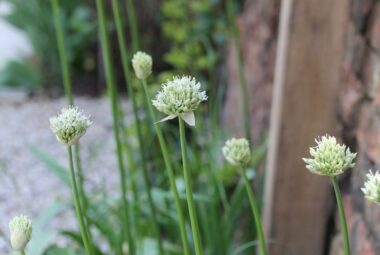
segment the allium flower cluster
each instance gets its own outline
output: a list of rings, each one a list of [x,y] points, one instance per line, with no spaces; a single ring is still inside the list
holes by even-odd
[[[12,219],[9,223],[11,245],[13,249],[19,251],[24,250],[27,244],[30,240],[32,235],[32,223],[30,219],[24,215],[20,215]]]
[[[330,176],[334,176],[338,175],[342,173],[349,168],[351,168],[356,164],[352,161],[356,158],[356,153],[352,153],[347,146],[338,144],[335,137],[327,135],[315,140],[318,146],[310,148],[310,154],[313,158],[302,158],[306,164],[307,169],[316,174]]]
[[[376,173],[374,175],[370,169],[370,173],[367,174],[367,180],[364,184],[364,187],[360,190],[362,190],[364,194],[366,199],[372,202],[374,202],[378,204],[380,204],[380,172],[378,171],[374,172]]]
[[[247,139],[243,138],[239,139],[233,138],[226,141],[225,145],[222,149],[224,156],[228,162],[234,165],[237,165],[242,166],[246,165],[250,162],[251,158],[251,154],[249,146],[249,143]]]
[[[73,145],[78,141],[80,137],[84,135],[87,129],[91,124],[91,122],[88,117],[84,115],[81,111],[79,111],[77,107],[69,107],[67,108],[63,108],[58,116],[50,118],[51,129],[55,134],[57,138],[62,144],[69,145]]]
[[[144,52],[138,51],[140,52],[135,53],[132,59],[132,65],[137,78],[142,80],[147,78],[152,72],[152,57]]]
[[[189,125],[195,125],[195,121],[193,112],[195,111],[201,102],[207,100],[206,91],[200,91],[201,85],[196,79],[190,76],[183,76],[181,77],[175,77],[171,80],[162,85],[162,89],[157,93],[156,98],[152,102],[155,107],[160,111],[168,115],[164,120],[172,119],[176,117],[180,117],[184,119]]]

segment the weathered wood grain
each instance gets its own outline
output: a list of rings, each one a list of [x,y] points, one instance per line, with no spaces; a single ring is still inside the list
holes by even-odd
[[[269,151],[267,160],[266,201],[263,217],[267,236],[275,241],[270,250],[271,255],[296,255],[300,254],[315,255],[322,255],[324,250],[325,233],[327,221],[326,213],[329,200],[333,198],[329,184],[329,179],[311,174],[307,171],[301,158],[308,155],[308,148],[314,144],[314,137],[328,133],[336,134],[339,80],[346,21],[348,17],[348,1],[344,0],[335,1],[323,0],[282,0],[281,20],[274,87],[274,99],[272,104]]]

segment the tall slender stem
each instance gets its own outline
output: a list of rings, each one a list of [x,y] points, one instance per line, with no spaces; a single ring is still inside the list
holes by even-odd
[[[25,255],[25,254],[24,250],[21,250],[20,253],[20,255]]]
[[[113,119],[113,123],[114,139],[116,144],[117,158],[120,180],[121,194],[122,206],[123,214],[122,212],[123,226],[123,239],[127,237],[129,249],[131,255],[135,255],[135,247],[131,231],[131,226],[129,220],[129,205],[127,199],[127,189],[126,174],[124,166],[122,152],[122,148],[119,135],[119,114],[118,107],[116,86],[114,78],[113,69],[112,63],[110,55],[109,43],[107,35],[106,23],[106,19],[102,0],[96,0],[97,11],[99,22],[100,35],[102,52],[104,63],[106,77],[106,81],[111,102],[112,111]]]
[[[140,42],[138,30],[137,20],[134,2],[134,0],[126,0],[127,15],[128,19],[129,29],[131,34],[132,44],[132,52],[135,53],[140,49]],[[149,124],[148,127],[148,134],[150,135],[150,139],[153,135],[152,128]],[[148,107],[144,100],[144,108],[145,112],[148,112]],[[128,92],[132,101],[136,101],[134,97]],[[127,82],[132,86],[133,79],[131,79]],[[146,122],[148,123],[150,118],[146,118]],[[126,57],[127,61],[130,58]],[[125,43],[122,45],[126,45]]]
[[[133,114],[135,116],[139,115],[138,114],[136,98],[133,95],[133,81],[129,66],[128,53],[127,48],[127,44],[125,38],[124,39],[123,24],[122,19],[120,13],[120,5],[118,0],[112,0],[112,7],[116,30],[120,52],[122,63],[123,72],[126,82],[126,86],[128,93],[130,100],[131,98]],[[134,197],[137,198],[139,197],[139,191],[137,187],[136,178],[133,178],[131,183],[132,189],[135,195]],[[132,159],[133,157],[130,152],[131,150],[128,148],[125,149],[128,154],[128,158]],[[135,125],[138,125],[137,121]],[[136,127],[137,130],[140,127]],[[135,201],[138,202],[138,200]]]
[[[69,105],[73,105],[72,86],[70,78],[70,72],[66,55],[64,40],[64,35],[62,27],[62,23],[60,17],[59,5],[58,0],[52,0],[51,3],[54,17],[54,21],[56,30],[56,37],[58,50],[60,61],[62,73],[64,89],[67,100]]]
[[[122,62],[124,74],[127,81],[127,85],[129,96],[132,100],[133,114],[136,125],[139,147],[140,157],[143,170],[143,179],[146,187],[146,191],[148,199],[148,204],[149,206],[152,225],[154,231],[157,239],[159,250],[159,254],[164,255],[162,242],[158,223],[156,210],[154,205],[152,196],[151,191],[151,186],[149,178],[148,173],[147,161],[145,155],[145,151],[141,129],[140,122],[138,115],[137,103],[133,94],[133,90],[130,73],[128,61],[126,45],[123,33],[118,0],[112,0],[112,4],[114,16],[117,32],[119,45],[121,52]]]
[[[77,189],[77,183],[75,175],[73,160],[72,155],[72,151],[71,146],[68,146],[67,149],[68,155],[71,180],[72,193],[77,216],[79,222],[80,230],[83,242],[85,247],[86,253],[86,254],[90,255],[94,254],[92,252],[91,244],[89,242],[87,234],[88,231],[84,221],[84,217],[81,209],[78,190]]]
[[[136,20],[135,9],[133,2],[133,0],[126,0],[126,5],[128,17],[128,20],[132,37],[132,48],[133,52],[136,52],[139,48],[139,42],[138,29]]]
[[[52,0],[51,3],[54,19],[55,28],[56,32],[56,39],[62,73],[63,84],[64,86],[64,90],[68,105],[73,105],[74,103],[73,95],[72,90],[72,85],[70,77],[70,70],[67,58],[64,39],[64,34],[61,20],[60,15],[59,0]],[[80,196],[81,208],[84,215],[85,221],[88,222],[87,217],[87,204],[88,200],[86,195],[84,191],[84,180],[80,159],[79,146],[78,142],[74,147],[75,161],[79,179],[77,184],[78,186]],[[87,231],[87,236],[91,244],[91,236],[89,231]]]
[[[88,202],[88,198],[85,192],[84,187],[84,177],[81,165],[79,146],[79,141],[78,143],[74,145],[74,153],[75,165],[78,178],[77,183],[79,194],[80,200],[80,204],[84,219],[85,223],[88,227],[87,226],[86,231],[87,237],[90,243],[92,244],[92,238],[91,233],[89,230],[89,226],[88,226],[89,222],[87,214]]]
[[[82,210],[87,221],[87,216],[88,199],[85,192],[84,187],[84,177],[83,172],[81,166],[80,153],[79,149],[79,145],[78,143],[74,145],[74,154],[75,164],[77,172],[78,180],[78,188],[81,200],[81,202]]]
[[[132,77],[129,71],[127,46],[125,39],[124,40],[123,24],[120,13],[120,6],[119,1],[112,0],[112,5],[113,15],[115,23],[118,41],[121,55],[123,71],[125,77],[127,90],[129,95],[133,94]],[[135,177],[131,179],[131,187],[134,195],[135,203],[139,203],[139,191],[137,182],[136,177],[137,176],[136,171],[138,170],[133,160],[134,156],[132,152],[131,147],[127,141],[125,149],[127,155],[127,159],[130,164],[130,169],[133,176]],[[137,115],[136,99],[130,96],[132,102],[133,108],[133,113]],[[134,209],[134,214],[131,214],[131,217],[139,214],[139,209],[137,205]],[[123,130],[125,126],[121,123]],[[137,226],[134,230],[138,230]],[[127,134],[126,135],[122,138],[126,138]]]
[[[190,255],[189,245],[186,234],[186,228],[183,211],[180,199],[175,181],[175,177],[173,169],[170,162],[167,146],[161,129],[157,122],[157,118],[150,101],[150,97],[148,91],[147,85],[145,80],[142,80],[142,83],[145,94],[145,99],[147,102],[148,107],[153,123],[155,127],[159,142],[166,169],[167,169],[170,184],[174,197],[179,224],[184,253],[184,255]]]
[[[186,189],[186,193],[189,213],[190,217],[192,231],[194,240],[196,255],[201,255],[202,253],[201,243],[200,239],[200,235],[196,213],[193,197],[191,185],[191,178],[190,173],[188,169],[187,158],[187,151],[186,146],[185,129],[184,122],[181,117],[178,117],[179,122],[180,136],[181,150],[182,156],[182,160],[184,175]]]
[[[232,34],[238,65],[239,76],[241,92],[243,113],[243,120],[244,124],[245,136],[250,142],[251,140],[250,116],[249,109],[249,94],[244,65],[243,53],[241,48],[240,39],[240,35],[239,30],[236,23],[236,19],[233,7],[233,0],[227,0],[226,9],[227,7],[227,15],[229,22],[230,27]]]
[[[256,230],[258,235],[260,246],[260,254],[263,255],[267,255],[267,251],[265,239],[260,218],[260,214],[257,205],[256,200],[249,181],[247,176],[246,169],[242,169],[243,175],[244,185],[245,185],[249,200],[254,219],[255,220]]]
[[[349,238],[346,221],[345,215],[343,202],[336,176],[332,176],[331,179],[334,189],[337,203],[339,212],[339,216],[342,234],[343,240],[344,250],[344,254],[346,255],[350,255],[350,251]]]

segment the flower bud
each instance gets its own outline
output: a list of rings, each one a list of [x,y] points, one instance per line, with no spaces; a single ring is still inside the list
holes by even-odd
[[[32,233],[32,222],[25,215],[21,215],[19,216],[14,218],[10,221],[9,226],[11,238],[10,237],[11,243],[11,245],[14,250],[20,251],[24,250],[28,242],[30,241]]]
[[[132,59],[132,65],[137,78],[142,80],[147,78],[152,72],[152,57],[144,52],[138,51],[140,52],[135,53]]]
[[[222,149],[224,156],[228,162],[234,165],[243,166],[247,165],[250,162],[251,158],[250,148],[249,147],[249,143],[247,139],[243,138],[239,139],[233,138],[226,141],[225,145]]]
[[[370,169],[370,173],[367,174],[367,180],[364,184],[364,187],[361,189],[364,194],[366,199],[369,201],[379,204],[380,204],[380,172],[378,171],[374,172],[376,173],[374,175]]]
[[[207,100],[206,91],[200,91],[201,85],[193,77],[189,76],[183,76],[181,77],[175,77],[171,80],[162,85],[162,89],[157,93],[156,97],[152,102],[155,107],[160,111],[168,115],[168,117],[162,120],[172,119],[176,117],[180,117],[187,122],[191,126],[195,125],[195,121],[193,112],[195,111],[201,102]]]
[[[124,255],[129,255],[130,254],[129,250],[129,246],[127,242],[124,242],[122,245],[122,250]]]
[[[352,161],[356,158],[356,153],[352,153],[347,146],[338,144],[335,137],[327,135],[315,140],[318,146],[310,148],[310,154],[313,158],[302,158],[306,164],[307,169],[313,173],[321,175],[331,176],[335,176],[342,173],[349,168],[354,167],[355,163]]]
[[[67,108],[63,108],[58,116],[50,118],[51,129],[55,134],[57,138],[62,144],[69,145],[73,145],[78,141],[81,136],[83,136],[87,129],[91,124],[91,122],[88,117],[84,115],[80,110],[76,107],[71,106]]]

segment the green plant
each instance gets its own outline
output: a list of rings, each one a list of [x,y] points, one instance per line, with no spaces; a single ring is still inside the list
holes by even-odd
[[[117,0],[112,1],[113,10],[117,31],[118,36],[119,46],[121,50],[121,54],[123,66],[124,75],[127,82],[127,87],[132,103],[134,120],[136,124],[136,128],[137,134],[140,157],[143,173],[143,178],[145,186],[145,190],[148,198],[148,202],[150,211],[150,217],[153,229],[158,242],[159,254],[162,255],[164,254],[160,231],[157,219],[156,209],[153,200],[151,190],[151,184],[149,178],[148,168],[146,158],[146,150],[143,141],[143,136],[137,111],[137,103],[134,97],[134,93],[132,85],[132,81],[130,72],[129,67],[129,63],[127,55],[127,50],[125,45],[125,41],[123,37],[122,26],[119,7]],[[151,61],[147,68],[146,66],[144,71],[147,73],[143,74],[147,76],[151,73]]]
[[[201,102],[207,100],[207,97],[204,91],[200,92],[200,85],[194,78],[185,76],[183,77],[176,77],[162,86],[162,90],[158,92],[156,98],[152,102],[155,107],[161,112],[169,116],[160,121],[169,120],[177,117],[179,121],[180,140],[182,160],[188,207],[196,254],[199,255],[203,254],[199,228],[193,196],[190,174],[188,167],[187,145],[185,139],[185,132],[184,121],[191,126],[195,126],[195,119],[194,112],[198,107]]]
[[[65,45],[64,35],[60,13],[60,5],[59,0],[51,0],[51,6],[54,18],[55,29],[56,33],[56,39],[58,50],[60,62],[64,90],[68,105],[69,106],[74,105],[74,101],[73,96],[72,89],[71,72],[67,57],[67,51]],[[84,220],[88,225],[87,207],[88,199],[84,191],[84,177],[81,164],[80,157],[80,147],[78,142],[74,146],[74,157],[76,165],[78,176],[78,180],[77,185],[79,192],[81,210],[83,214]],[[88,240],[91,244],[91,234],[88,230]]]
[[[39,77],[37,81],[36,78],[26,83],[18,78],[23,76],[23,71],[29,64],[29,56],[23,58],[18,62],[23,63],[24,69],[20,70],[20,65],[8,65],[7,70],[2,72],[0,77],[8,75],[7,79],[1,77],[0,80],[5,80],[1,85],[24,86],[33,85],[31,88],[42,86],[49,87],[59,84],[60,69],[57,46],[54,42],[55,40],[55,29],[51,10],[50,1],[40,0],[31,0],[26,2],[21,0],[3,0],[11,6],[11,12],[4,17],[9,23],[25,32],[32,46],[33,52],[33,74],[29,72],[30,77]],[[68,0],[66,1],[61,1],[61,7],[59,15],[62,17],[62,26],[66,39],[66,46],[67,50],[66,54],[69,65],[76,71],[73,75],[83,75],[84,72],[88,72],[90,67],[88,63],[94,58],[94,54],[91,49],[95,42],[95,25],[93,21],[93,14],[90,8],[78,0]],[[14,73],[14,75],[9,74]]]
[[[248,139],[243,138],[239,139],[233,138],[226,141],[225,145],[222,150],[225,157],[228,162],[232,164],[241,168],[244,184],[246,189],[255,223],[257,233],[259,238],[260,250],[262,255],[266,255],[267,253],[266,244],[263,231],[262,226],[260,219],[260,215],[255,197],[250,184],[247,174],[246,168],[249,164],[251,160],[251,156]]]
[[[191,73],[195,75],[203,84],[210,98],[208,105],[208,111],[211,117],[210,121],[213,128],[218,126],[221,109],[220,106],[224,96],[224,85],[223,81],[225,77],[217,75],[217,67],[223,59],[218,52],[222,52],[228,33],[226,17],[222,0],[196,0],[192,1],[180,0],[168,0],[162,2],[161,6],[162,20],[161,25],[163,34],[167,39],[169,47],[163,57],[165,62],[169,64],[170,68],[159,75],[159,80],[162,82],[170,78],[175,75]]]
[[[74,168],[72,156],[72,151],[71,146],[68,146],[68,150],[69,160],[70,169],[71,183],[74,201],[76,212],[78,219],[79,222],[82,239],[83,242],[86,250],[86,254],[89,255],[93,254],[92,247],[89,237],[89,231],[84,218],[84,213],[82,210],[82,206],[80,205],[80,201],[79,194],[77,186],[76,175],[74,171]]]
[[[23,60],[15,60],[7,62],[3,68],[0,72],[0,86],[19,87],[32,88],[36,88],[40,86],[42,80],[42,76],[29,60],[25,59]]]
[[[244,217],[249,206],[244,198],[244,190],[247,180],[238,176],[232,168],[221,163],[220,158],[221,150],[220,145],[225,137],[225,130],[218,128],[218,117],[209,118],[209,109],[199,104],[206,99],[205,92],[198,92],[204,88],[211,92],[209,102],[218,102],[217,95],[208,85],[215,81],[215,38],[204,38],[196,37],[210,30],[220,18],[212,18],[212,25],[203,26],[198,18],[203,17],[207,20],[220,1],[211,2],[198,0],[190,3],[191,13],[198,17],[190,17],[192,28],[185,33],[197,31],[181,45],[191,51],[177,51],[177,56],[173,58],[173,65],[165,75],[190,72],[200,78],[200,82],[186,76],[176,78],[179,83],[183,85],[183,91],[177,90],[167,82],[162,86],[168,88],[168,97],[158,95],[152,103],[150,93],[155,90],[159,81],[150,76],[150,86],[148,87],[145,75],[141,76],[141,86],[134,86],[130,70],[130,53],[125,41],[118,1],[111,1],[125,79],[132,105],[133,120],[124,124],[115,78],[107,25],[112,23],[107,20],[103,0],[97,0],[96,5],[101,46],[108,94],[111,104],[114,136],[121,194],[119,199],[110,196],[107,191],[99,187],[86,200],[80,190],[83,184],[68,174],[68,170],[79,172],[78,167],[73,166],[72,150],[69,170],[61,166],[50,155],[39,148],[29,146],[34,154],[45,164],[69,187],[77,187],[75,207],[83,219],[79,232],[62,228],[60,234],[76,245],[69,248],[60,248],[53,245],[46,248],[43,254],[81,254],[85,252],[98,255],[109,254],[124,255],[128,249],[129,254],[136,255],[144,254],[155,255],[159,252],[169,255],[188,255],[193,253],[209,255],[252,254],[256,243],[253,239],[255,234],[251,217]],[[70,105],[72,96],[70,75],[69,52],[66,45],[69,41],[64,28],[64,15],[59,20],[57,8],[53,4],[57,40],[66,94]],[[177,126],[167,122],[157,123],[157,115],[152,109],[152,104],[167,115],[166,120],[179,116],[179,136]],[[252,167],[257,167],[266,149],[257,147],[252,153]],[[193,111],[198,110],[196,126],[185,134],[185,122],[192,126],[196,125]],[[138,63],[144,65],[143,71],[150,69],[151,62],[146,59]],[[180,97],[182,106],[175,106],[175,100],[167,100],[171,97]],[[139,112],[145,108],[147,116],[143,122],[139,117]],[[183,66],[174,63],[182,58],[190,62]],[[247,169],[249,181],[254,175],[254,169]],[[242,217],[244,222],[244,228],[240,229],[235,226],[241,222]],[[209,103],[214,113],[219,114],[215,105]],[[144,101],[137,100],[140,90]],[[138,45],[138,35],[134,35],[135,45]],[[184,213],[186,204],[189,214]],[[170,101],[174,105],[163,105]],[[130,28],[137,27],[136,21]],[[136,139],[136,145],[129,142]],[[171,43],[177,45],[177,39]],[[191,65],[195,59],[197,64]]]
[[[127,199],[126,172],[124,166],[121,142],[120,139],[119,114],[118,105],[117,91],[115,82],[114,73],[112,62],[110,55],[109,40],[107,35],[106,22],[106,18],[104,10],[102,0],[97,0],[96,2],[99,24],[102,53],[104,58],[105,64],[106,81],[108,89],[108,93],[110,98],[112,111],[113,121],[113,125],[114,139],[116,144],[117,158],[120,177],[121,198],[122,204],[123,233],[123,240],[127,239],[128,243],[129,251],[131,255],[135,255],[135,246],[134,239],[132,235],[131,228],[132,224],[130,220],[130,209]],[[120,247],[120,252],[122,251],[122,247]]]
[[[307,168],[312,173],[324,176],[330,176],[334,189],[339,212],[339,216],[343,239],[344,253],[346,255],[350,255],[350,249],[348,233],[343,202],[336,176],[355,166],[354,160],[356,156],[356,153],[352,153],[347,146],[338,144],[335,137],[326,135],[316,139],[317,147],[310,147],[310,152],[311,158],[303,158]]]
[[[350,249],[348,232],[347,227],[346,218],[344,210],[343,200],[340,191],[336,176],[335,176],[331,178],[334,189],[335,194],[338,207],[339,217],[340,223],[342,230],[343,241],[344,247],[344,254],[346,255],[350,255]]]
[[[90,239],[88,225],[86,224],[85,217],[78,190],[78,183],[76,179],[76,175],[74,168],[74,163],[72,155],[72,145],[77,143],[84,134],[91,123],[87,116],[86,116],[77,109],[72,106],[62,109],[61,113],[58,116],[50,118],[50,122],[51,128],[55,135],[58,141],[63,144],[67,147],[68,159],[69,164],[71,185],[74,203],[77,216],[80,228],[82,240],[84,244],[86,251],[87,255],[93,255],[93,248]]]
[[[143,79],[141,81],[144,90],[146,102],[149,107],[149,112],[151,116],[152,120],[151,124],[155,126],[156,131],[159,141],[162,154],[168,174],[170,183],[170,186],[174,197],[176,208],[179,226],[181,235],[182,242],[184,255],[190,255],[190,250],[186,234],[186,228],[183,211],[181,205],[177,187],[175,181],[175,176],[169,158],[168,149],[162,132],[160,127],[157,123],[157,118],[152,106],[150,102],[151,101],[146,81],[147,80]]]
[[[208,56],[207,51],[214,51],[213,47],[208,49],[206,44],[210,44],[214,40],[224,40],[219,38],[212,38],[213,35],[211,31],[215,32],[216,37],[221,36],[222,31],[218,31],[221,27],[219,23],[223,20],[216,14],[220,5],[219,1],[214,1],[196,0],[191,2],[184,0],[170,0],[162,2],[161,11],[163,15],[162,29],[164,34],[172,46],[164,56],[165,61],[173,66],[173,73],[188,73],[186,72],[200,73],[208,70],[208,65],[215,66],[216,54]]]

